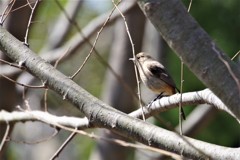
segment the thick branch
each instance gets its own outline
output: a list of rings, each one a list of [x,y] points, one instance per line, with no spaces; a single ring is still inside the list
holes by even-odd
[[[3,110],[1,111],[0,112],[0,122],[3,123],[4,121],[10,123],[10,122],[12,123],[22,121],[20,122],[31,121],[41,121],[48,124],[52,125],[56,125],[56,124],[68,127],[77,128],[81,129],[84,128],[84,129],[88,127],[88,119],[86,118],[79,118],[63,116],[55,116],[46,112],[38,111],[32,111],[16,112],[18,111],[10,112],[12,113]]]
[[[203,142],[186,137],[183,138],[174,133],[147,123],[135,118],[129,116],[105,104],[91,95],[67,77],[58,71],[52,66],[39,57],[4,29],[0,26],[0,50],[16,62],[23,64],[31,73],[43,81],[46,85],[57,93],[63,96],[78,108],[89,119],[90,125],[106,128],[115,132],[121,135],[151,146],[164,149],[175,153],[182,154],[187,157],[195,159],[205,159],[207,155],[214,155],[213,159],[222,159],[226,158],[231,159],[240,159],[240,149],[228,148],[215,145]],[[192,145],[196,147],[198,150],[192,147]]]
[[[5,121],[10,122],[14,122],[23,121],[21,122],[32,120],[32,121],[36,120],[40,120],[48,123],[53,125],[55,124],[59,124],[64,126],[68,126],[74,128],[84,128],[82,129],[89,127],[88,120],[85,118],[75,118],[63,116],[62,117],[56,116],[53,115],[46,112],[38,111],[11,112],[11,113],[5,111],[1,111],[0,114],[0,122],[4,122]],[[182,101],[183,105],[194,105],[206,103],[210,104],[218,109],[224,110],[230,114],[232,114],[231,113],[225,105],[208,89],[206,89],[201,91],[195,92],[183,93],[182,97]],[[179,100],[180,98],[180,94],[178,94],[168,97],[164,97],[157,101],[153,102],[151,108],[147,109],[148,108],[144,108],[144,113],[146,118],[148,118],[152,116],[153,115],[178,107]],[[141,119],[142,117],[142,110],[141,108],[137,110],[130,113],[128,115],[132,117]]]
[[[240,116],[240,71],[239,67],[226,56],[215,44],[208,35],[199,25],[189,14],[184,6],[180,0],[139,0],[139,5],[146,15],[161,34],[170,47],[173,49],[189,68],[191,70],[195,73],[197,77],[217,95],[226,105],[239,120]]]
[[[182,96],[182,105],[193,105],[202,104],[206,103],[211,105],[218,109],[222,110],[228,113],[234,117],[239,123],[240,121],[240,119],[236,117],[235,116],[224,104],[217,96],[208,89],[203,89],[205,90],[195,92],[191,92],[183,93]],[[149,109],[145,108],[144,109],[144,113],[146,118],[147,118],[160,112],[175,108],[179,105],[180,99],[180,94],[176,94],[169,97],[164,97],[159,100],[154,101]],[[141,109],[139,109],[135,111],[129,114],[129,115],[133,117],[140,118],[142,117],[142,113]]]
[[[89,23],[82,31],[80,36],[79,33],[78,33],[69,40],[66,43],[66,44],[58,48],[54,49],[50,51],[46,51],[47,48],[44,48],[42,52],[41,57],[49,62],[54,62],[60,58],[66,51],[68,53],[63,57],[61,62],[63,62],[63,60],[68,58],[72,56],[80,48],[85,44],[86,44],[86,38],[90,39],[101,27],[108,17],[110,13],[111,12],[108,12],[104,14],[97,17],[90,22]],[[125,4],[124,3],[119,5],[119,8],[121,8],[122,13],[125,14],[130,11],[133,7],[137,5],[135,1],[132,1]],[[114,12],[106,25],[108,26],[115,22],[115,20],[119,18],[120,17],[120,13],[118,12]],[[0,74],[3,74],[8,76],[12,74],[15,74],[20,72],[20,70],[6,71],[2,69],[1,71],[0,69]],[[4,68],[8,67],[8,65],[3,65]],[[84,37],[82,36],[81,35],[84,35]]]
[[[50,114],[46,112],[38,111],[34,111],[14,112],[10,113],[5,111],[1,111],[0,114],[0,122],[4,122],[5,121],[9,122],[26,121],[32,120],[32,121],[36,120],[40,120],[48,123],[53,125],[55,124],[59,124],[64,126],[68,126],[74,128],[79,128],[84,129],[89,127],[88,120],[85,118],[73,118],[64,116],[62,117],[55,116]],[[208,89],[206,89],[201,91],[195,92],[183,93],[182,96],[182,101],[183,105],[194,105],[207,103],[212,105],[210,106],[214,106],[218,109],[223,110],[231,114],[231,113],[225,105]],[[177,108],[180,98],[180,94],[176,94],[169,97],[164,97],[152,103],[151,108],[148,109],[144,107],[144,113],[146,118],[148,118],[152,116],[153,115],[166,111],[170,109]],[[142,109],[140,108],[130,113],[129,112],[129,116],[141,119],[142,117]]]

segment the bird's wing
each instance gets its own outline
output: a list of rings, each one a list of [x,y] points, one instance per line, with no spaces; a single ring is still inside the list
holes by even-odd
[[[169,74],[164,68],[159,65],[149,65],[149,70],[152,74],[153,75],[158,78],[159,78],[169,85],[177,89],[178,90],[176,87],[175,83],[172,78]]]

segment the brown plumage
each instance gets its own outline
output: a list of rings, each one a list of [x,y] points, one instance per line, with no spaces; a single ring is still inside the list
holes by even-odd
[[[136,61],[137,67],[139,71],[140,77],[143,82],[149,89],[158,94],[160,94],[149,104],[151,105],[153,101],[160,98],[164,96],[169,96],[175,94],[177,90],[179,92],[172,78],[163,65],[159,62],[152,58],[149,54],[143,52],[136,54]],[[183,119],[185,119],[185,115],[183,110],[181,107],[181,115]]]
[[[175,94],[178,90],[172,78],[163,65],[159,62],[152,58],[149,54],[142,52],[136,55],[137,60],[136,64],[140,74],[140,77],[144,84],[150,89],[154,92],[158,94],[162,94],[162,96],[169,96]]]

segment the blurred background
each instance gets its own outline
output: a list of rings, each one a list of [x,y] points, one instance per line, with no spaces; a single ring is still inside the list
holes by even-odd
[[[40,1],[33,15],[33,20],[31,24],[28,41],[30,49],[48,61],[53,64],[61,55],[65,55],[56,68],[69,77],[73,75],[88,55],[101,27],[106,20],[114,6],[110,0],[53,0],[51,1]],[[137,84],[133,62],[128,59],[133,57],[131,44],[128,37],[123,19],[115,10],[100,34],[92,54],[80,73],[73,80],[83,88],[106,103],[124,112],[128,113],[140,107],[137,98]],[[190,13],[226,54],[231,57],[240,50],[240,21],[239,0],[226,1],[222,0],[193,1]],[[55,136],[48,138],[55,132],[53,128],[45,124],[37,122],[28,122],[26,123],[16,123],[11,129],[11,140],[7,142],[4,149],[0,154],[0,159],[18,160],[23,159],[49,159],[71,133],[62,130]],[[226,113],[215,109],[208,105],[183,107],[188,118],[183,125],[185,135],[208,142],[229,147],[240,147],[240,127],[236,120]],[[145,17],[134,1],[123,0],[119,7],[125,16],[134,45],[136,53],[143,51],[147,52],[164,64],[180,89],[180,60],[164,41],[159,34]],[[78,134],[60,154],[58,159],[106,160],[111,159],[165,159],[159,155],[139,150],[135,150],[104,141],[97,141]],[[44,110],[44,89],[31,89],[25,90],[0,76],[0,110],[15,111],[17,105],[24,107],[23,91],[32,110]],[[3,26],[23,43],[31,10],[26,0],[17,0],[11,10]],[[48,111],[54,115],[83,116],[76,108],[55,93],[49,90],[47,99]],[[147,120],[169,130],[178,126],[178,108],[160,114]],[[38,80],[34,79],[31,75],[0,63],[0,72],[24,84],[41,84]],[[184,81],[183,92],[198,91],[206,88],[187,67],[184,67]],[[103,137],[123,139],[121,137],[103,129],[87,130]],[[150,102],[156,96],[141,84],[142,99],[146,103]],[[0,15],[10,2],[9,0],[0,0]],[[5,124],[0,124],[0,133],[1,139],[5,131]],[[28,0],[32,7],[36,0]],[[189,0],[182,1],[188,8]],[[0,53],[1,59],[9,59]],[[238,61],[237,57],[234,61]]]

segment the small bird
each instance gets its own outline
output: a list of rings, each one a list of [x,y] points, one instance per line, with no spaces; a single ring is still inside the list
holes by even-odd
[[[136,64],[142,81],[149,89],[158,94],[159,94],[150,104],[157,99],[159,99],[165,96],[169,96],[175,94],[177,90],[179,92],[180,92],[177,88],[172,78],[163,65],[159,62],[154,59],[148,54],[144,52],[143,52],[136,54]],[[182,107],[181,109],[181,114],[183,119],[185,119],[185,117]]]

